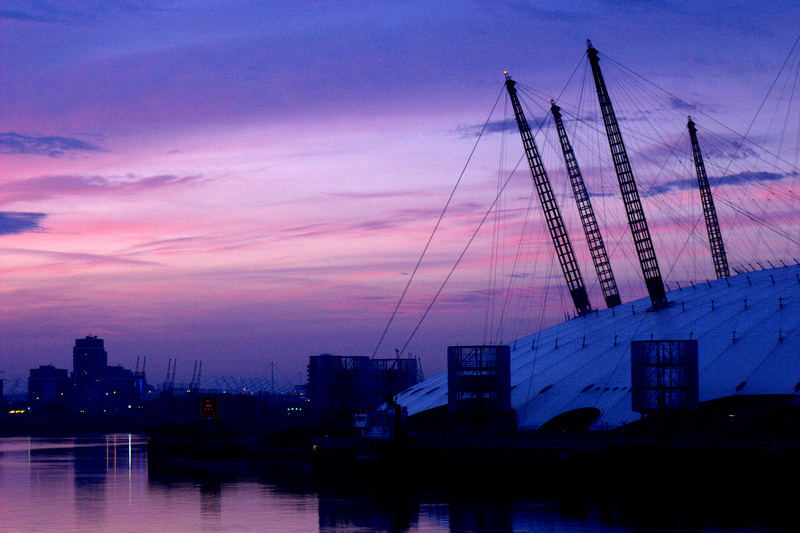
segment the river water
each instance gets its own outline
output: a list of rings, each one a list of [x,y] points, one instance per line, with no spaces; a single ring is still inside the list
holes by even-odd
[[[303,479],[275,480],[243,474],[232,476],[171,474],[148,471],[146,444],[141,436],[120,434],[89,437],[54,438],[20,437],[0,439],[0,531],[17,532],[229,532],[240,531],[289,532],[358,532],[381,531],[412,532],[508,532],[541,531],[556,533],[652,531],[749,531],[780,530],[767,514],[751,513],[748,528],[732,523],[711,527],[699,520],[689,526],[661,516],[657,522],[630,516],[623,505],[599,505],[585,502],[537,501],[505,497],[492,498],[490,491],[477,498],[468,495],[405,493],[378,487],[342,490],[329,487],[323,490]]]

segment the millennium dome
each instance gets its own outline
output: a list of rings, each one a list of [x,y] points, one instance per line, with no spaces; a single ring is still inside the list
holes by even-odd
[[[800,389],[800,264],[742,273],[730,277],[680,288],[667,293],[670,305],[654,312],[647,297],[577,317],[511,343],[511,407],[515,410],[519,429],[534,430],[559,417],[573,413],[591,413],[587,428],[591,430],[614,429],[639,419],[640,415],[632,410],[631,387],[631,342],[638,340],[669,340],[696,339],[698,343],[699,403],[737,396],[760,397],[767,395],[796,395]],[[447,373],[443,372],[399,394],[395,400],[412,416],[447,404]]]
[[[558,143],[607,309],[592,310],[576,257],[542,157],[520,98],[532,92],[505,73],[505,85],[555,254],[578,317],[509,343],[510,361],[505,350],[485,368],[495,364],[491,380],[481,366],[461,367],[448,361],[459,385],[454,385],[453,398],[502,400],[502,409],[507,410],[509,397],[519,430],[570,428],[597,430],[620,428],[639,419],[650,410],[639,403],[643,373],[632,369],[632,351],[644,346],[691,346],[691,377],[680,390],[691,390],[691,401],[680,408],[708,410],[733,403],[766,413],[784,407],[800,407],[800,264],[743,269],[731,277],[712,190],[718,189],[720,204],[734,214],[729,220],[738,230],[731,233],[748,235],[747,226],[755,222],[791,243],[797,244],[796,196],[793,183],[789,190],[774,186],[780,179],[797,179],[796,150],[785,159],[763,148],[743,153],[741,141],[730,150],[728,141],[708,131],[702,135],[712,157],[726,160],[709,179],[696,125],[690,114],[686,123],[688,136],[675,143],[675,132],[665,136],[647,114],[640,130],[633,119],[625,121],[634,131],[634,152],[657,180],[642,190],[651,198],[672,191],[670,199],[652,198],[652,202],[678,227],[691,227],[678,255],[683,253],[700,219],[684,208],[678,193],[691,187],[684,179],[692,166],[695,171],[716,279],[666,291],[628,154],[596,50],[588,40],[586,56],[596,91],[598,108],[576,105],[571,124],[584,124],[584,109],[598,109],[603,122],[576,145],[588,154],[605,131],[615,173],[648,297],[621,304],[608,256],[573,146],[562,120],[562,107],[552,99],[550,110],[558,135]],[[448,376],[445,371],[402,392],[394,399],[420,420],[438,421],[448,401]],[[744,164],[776,169],[769,184]],[[662,380],[651,389],[664,388],[675,368],[661,374],[649,369],[648,377]],[[770,243],[758,234],[746,244],[752,251]],[[761,201],[768,201],[756,212],[739,204]],[[770,221],[781,217],[789,224],[786,230]],[[636,97],[637,91],[624,92],[623,103]],[[593,91],[581,85],[579,100]],[[691,147],[691,155],[680,152],[677,146]],[[737,184],[747,184],[747,189],[734,193]],[[673,123],[673,117],[664,115],[664,124]],[[747,252],[740,244],[729,249]],[[661,137],[662,145],[647,144]],[[731,174],[733,164],[743,172]],[[658,359],[662,367],[675,364]],[[635,365],[642,361],[638,350]],[[668,343],[647,341],[692,341]],[[454,415],[461,407],[453,404]],[[603,64],[614,65],[605,57]]]

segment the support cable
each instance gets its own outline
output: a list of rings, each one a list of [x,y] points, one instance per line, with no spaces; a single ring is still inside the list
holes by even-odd
[[[515,115],[533,180],[542,206],[550,235],[554,245],[565,280],[575,307],[579,314],[583,315],[591,311],[591,307],[581,273],[554,194],[553,190],[520,103],[515,87],[515,83],[506,71],[506,85]]]
[[[746,140],[758,147],[762,150],[794,168],[797,167],[779,156],[760,146],[755,143],[747,137],[755,122],[788,62],[795,49],[800,43],[800,34],[795,41],[772,82],[766,94],[759,105],[749,125],[744,134],[741,134],[698,109],[666,89],[653,82],[629,68],[604,54],[604,58],[665,93],[672,98],[691,109],[695,112],[702,115],[725,129],[738,136],[741,140],[736,149],[737,153]],[[732,156],[731,161],[735,157],[736,151]]]
[[[554,118],[568,175],[589,249],[607,307],[613,307],[620,304],[621,300],[605,246],[583,178],[565,128],[559,106],[551,98],[551,112]]]
[[[697,135],[697,129],[690,115],[688,120],[687,127],[690,135],[693,152],[693,157],[696,169],[698,185],[700,192],[702,204],[715,271],[718,280],[730,276],[727,258],[711,190],[709,185],[702,154]]]
[[[654,308],[664,307],[667,303],[666,293],[649,230],[631,167],[607,89],[600,70],[597,50],[587,40],[587,52],[594,76],[596,88],[617,176],[636,250],[649,296]]]
[[[739,133],[676,96],[670,92],[620,63],[606,57],[615,65],[678,101],[687,107],[696,111],[735,135],[739,143],[733,143],[734,150],[729,159],[726,167],[719,172],[723,176],[728,175],[731,167],[737,158],[737,154],[744,149],[745,141],[757,148],[762,152],[773,157],[775,161],[779,161],[785,163],[795,171],[789,175],[796,175],[797,166],[787,161],[778,155],[752,141],[748,136],[758,117],[766,104],[769,96],[773,91],[781,74],[785,69],[791,56],[800,41],[800,37],[798,37],[761,102],[748,127],[744,134]],[[740,214],[793,243],[797,242],[790,232],[786,231],[767,220],[764,213],[756,214],[725,199],[721,199],[720,203],[730,206],[735,212]],[[779,191],[760,181],[755,183],[755,185],[768,191],[777,196],[785,196],[791,199],[795,196],[791,191]],[[748,154],[763,162],[768,163],[778,168],[775,163],[769,163],[763,156],[748,150]],[[762,243],[760,239],[757,239],[752,249],[755,250]],[[718,181],[714,188],[725,182]]]
[[[485,132],[497,105],[503,93],[503,88],[501,88],[488,116],[486,120],[454,186],[445,204],[414,268],[386,325],[371,356],[375,357],[395,317],[422,262],[450,204],[482,137]]]
[[[429,312],[435,303],[451,277],[463,258],[483,225],[493,211],[501,196],[514,174],[513,170],[500,189],[465,246],[459,255],[449,272],[420,318],[404,345],[398,353],[403,354]],[[521,157],[519,161],[515,167],[515,171],[523,159]]]

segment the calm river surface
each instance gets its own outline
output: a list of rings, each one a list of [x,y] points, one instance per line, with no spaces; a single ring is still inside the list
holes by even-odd
[[[617,507],[502,498],[415,494],[389,497],[379,488],[344,491],[320,490],[305,482],[277,482],[241,476],[237,478],[190,477],[148,472],[146,445],[142,436],[119,434],[79,438],[49,438],[25,437],[0,439],[0,531],[117,532],[222,532],[245,531],[285,532],[365,532],[369,531],[428,532],[476,531],[497,532],[544,531],[548,532],[687,531],[753,531],[778,530],[766,516],[760,524],[757,512],[754,524],[746,528],[728,524],[721,529],[699,524],[664,527],[632,519]]]

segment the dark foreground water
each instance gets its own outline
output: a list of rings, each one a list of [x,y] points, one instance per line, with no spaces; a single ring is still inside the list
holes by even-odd
[[[119,434],[80,438],[0,438],[0,531],[117,532],[222,532],[245,531],[286,532],[346,532],[377,531],[440,532],[463,531],[509,532],[536,531],[552,532],[685,531],[742,531],[793,530],[798,524],[775,522],[774,509],[753,503],[744,523],[737,523],[747,499],[725,504],[704,524],[705,517],[693,513],[688,517],[672,504],[654,507],[656,513],[637,514],[637,506],[621,501],[600,503],[579,499],[517,497],[492,490],[425,493],[424,488],[370,487],[339,489],[335,486],[317,487],[304,475],[284,476],[278,482],[262,472],[257,477],[244,470],[235,477],[210,473],[171,473],[148,470],[146,446],[141,436]],[[796,479],[785,480],[796,485]]]

